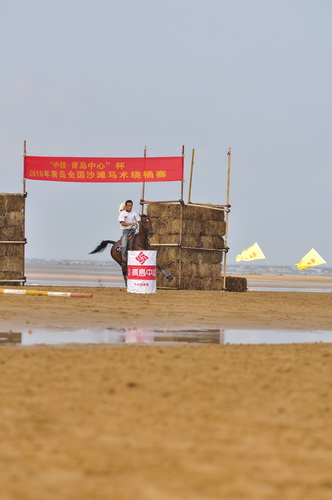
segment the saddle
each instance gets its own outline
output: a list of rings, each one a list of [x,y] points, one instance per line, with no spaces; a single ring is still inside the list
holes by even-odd
[[[127,251],[130,250],[132,250],[134,241],[136,234],[132,233],[134,234],[130,234],[128,239],[127,246]],[[115,244],[115,250],[119,252],[121,252],[121,250],[122,236]]]

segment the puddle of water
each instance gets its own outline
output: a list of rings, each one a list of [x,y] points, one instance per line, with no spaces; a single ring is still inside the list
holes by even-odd
[[[273,344],[296,343],[313,343],[317,342],[332,343],[332,331],[330,330],[299,331],[289,330],[224,330],[224,339],[222,343],[229,344]]]
[[[332,288],[325,288],[321,287],[321,288],[317,287],[317,288],[312,287],[308,288],[297,286],[299,287],[279,287],[281,286],[275,287],[268,287],[266,286],[262,287],[254,285],[249,286],[248,284],[248,290],[251,291],[262,291],[267,292],[265,291],[274,292],[311,292],[330,293],[332,292]]]
[[[102,330],[91,330],[83,329],[75,331],[31,329],[21,332],[0,332],[0,345],[20,345],[24,346],[39,345],[92,344],[122,345],[127,344],[177,344],[181,343],[208,344],[219,344],[223,345],[234,344],[265,344],[310,343],[321,342],[332,343],[332,330],[303,331],[285,330],[241,330],[219,329],[206,329],[202,330],[194,329],[174,330],[140,329],[123,329],[107,328]]]

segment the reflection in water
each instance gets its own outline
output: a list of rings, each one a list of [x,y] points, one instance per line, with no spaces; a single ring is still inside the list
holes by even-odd
[[[332,342],[332,331],[305,331],[277,330],[246,330],[206,329],[202,330],[196,329],[171,330],[145,329],[124,329],[108,328],[101,330],[78,330],[72,331],[31,329],[21,332],[6,332],[0,333],[0,345],[33,345],[96,344],[118,345],[125,344],[176,344],[180,343],[207,344],[218,344],[222,345],[235,344],[275,344],[298,343]]]
[[[11,332],[0,332],[0,345],[6,345],[21,344],[22,340],[22,333],[18,332],[13,332],[9,331]]]
[[[126,329],[123,334],[123,342],[128,344],[164,343],[166,342],[171,343],[211,343],[220,344],[220,329],[196,330],[178,330],[174,331],[170,330],[134,329]]]

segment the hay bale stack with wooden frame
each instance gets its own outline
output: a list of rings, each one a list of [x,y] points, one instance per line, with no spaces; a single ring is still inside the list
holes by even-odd
[[[208,290],[224,290],[224,281],[221,273],[224,249],[224,237],[226,232],[225,211],[224,206],[208,205],[200,205],[177,203],[149,202],[147,210],[147,214],[151,219],[155,235],[150,240],[151,245],[158,253],[158,262],[167,272],[173,276],[173,281],[169,282],[163,275],[158,273],[157,280],[157,288]],[[226,290],[233,291],[246,291],[247,287],[246,279],[237,277],[226,277]]]
[[[158,250],[158,263],[170,274],[175,278],[169,283],[166,278],[158,273],[157,284],[158,288],[209,289],[221,290],[223,286],[221,274],[221,266],[224,243],[223,238],[226,228],[223,208],[217,208],[197,206],[186,204],[155,203],[148,205],[147,213],[151,219],[154,230],[154,236],[150,240],[152,248]]]
[[[25,237],[25,193],[0,193],[0,285],[21,285],[25,283],[24,246],[26,242]]]

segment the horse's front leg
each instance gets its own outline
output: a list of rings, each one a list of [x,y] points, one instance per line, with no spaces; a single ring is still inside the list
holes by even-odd
[[[127,286],[127,263],[125,262],[123,262],[121,266],[122,268],[122,272],[124,279],[126,288]]]
[[[157,266],[156,266],[159,271],[166,277],[168,281],[172,281],[173,280],[173,276],[172,276],[168,274],[167,273],[158,263]]]

